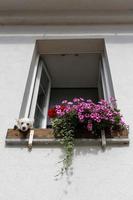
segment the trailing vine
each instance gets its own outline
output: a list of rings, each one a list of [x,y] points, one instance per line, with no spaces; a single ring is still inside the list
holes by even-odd
[[[63,117],[57,118],[52,119],[52,126],[54,130],[54,134],[56,138],[61,138],[60,142],[63,146],[65,153],[65,154],[64,158],[62,162],[63,162],[63,167],[61,168],[61,172],[58,174],[64,174],[64,172],[66,172],[71,164],[73,155],[74,145],[74,137],[75,129],[77,123],[77,119],[75,119],[75,113],[73,112],[70,113],[72,114],[68,114]]]

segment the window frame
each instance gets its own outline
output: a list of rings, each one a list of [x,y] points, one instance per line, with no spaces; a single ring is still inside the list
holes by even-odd
[[[43,115],[44,116],[45,116],[42,122],[42,124],[41,128],[46,128],[47,126],[47,117],[49,102],[50,98],[51,84],[51,78],[47,69],[46,63],[41,59],[39,53],[36,57],[36,59],[34,69],[32,75],[32,79],[30,84],[29,93],[27,101],[27,104],[25,110],[24,116],[22,116],[21,111],[20,114],[20,118],[23,117],[29,118],[34,119],[35,111],[36,110],[38,94],[40,85],[42,70],[44,69],[45,72],[49,81],[48,86],[46,93],[46,99],[45,108],[41,111]],[[24,109],[22,106],[21,110]],[[29,75],[30,77],[30,72]]]
[[[29,114],[28,117],[30,118],[34,118],[36,107],[38,107],[41,113],[44,117],[41,125],[42,128],[46,128],[47,124],[47,115],[49,103],[50,98],[51,84],[51,78],[47,69],[46,63],[40,58],[39,57],[38,64],[38,68],[36,72],[36,76],[34,80],[34,87],[32,93],[32,97],[29,110]],[[39,90],[41,84],[41,80],[42,72],[44,69],[44,73],[45,72],[48,79],[48,83],[47,90],[44,92],[46,92],[45,97],[46,103],[45,101],[45,106],[42,110],[37,103],[38,96]]]
[[[25,111],[23,115],[26,117],[34,118],[35,108],[36,108],[37,94],[35,99],[34,94],[38,91],[41,75],[38,64],[41,56],[40,55],[38,51],[35,56],[34,71],[33,69],[32,75],[32,79],[30,83],[29,93],[28,98],[26,105]],[[112,80],[111,76],[110,69],[108,61],[107,56],[105,49],[99,53],[101,53],[101,63],[99,63],[100,67],[100,72],[99,76],[101,76],[101,80],[102,84],[104,98],[105,100],[110,101],[110,97],[115,97]],[[49,84],[47,94],[45,111],[44,112],[45,119],[43,120],[42,127],[39,128],[46,128],[47,126],[47,116],[50,98],[51,84],[51,78],[48,71],[47,66],[44,60],[42,60],[43,63],[45,67],[44,68],[46,73],[49,80]],[[38,83],[36,87],[35,85],[36,81],[36,77],[38,77]],[[22,106],[21,110],[25,109],[24,108],[23,103]],[[81,52],[84,53],[90,53],[90,51],[86,52]],[[62,52],[57,52],[57,54],[60,54]],[[22,117],[21,112],[20,113],[20,117]],[[29,75],[30,76],[31,76],[30,72]],[[24,98],[23,101],[25,100]]]
[[[110,103],[112,107],[116,107],[115,108],[117,107],[116,102],[113,102],[112,104],[111,98],[112,96],[115,100],[115,95],[113,85],[112,79],[111,75],[110,68],[108,61],[106,52],[105,52],[101,54],[101,64],[100,68],[101,80],[103,89],[103,93],[104,99]]]

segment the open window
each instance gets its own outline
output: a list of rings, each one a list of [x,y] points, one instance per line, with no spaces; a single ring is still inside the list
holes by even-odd
[[[101,54],[97,53],[81,53],[77,54],[56,54],[42,55],[41,58],[43,60],[47,63],[47,68],[50,74],[51,78],[51,91],[50,95],[49,108],[50,108],[61,103],[65,98],[69,101],[70,101],[75,97],[81,97],[85,99],[90,99],[96,102],[101,98],[104,98],[102,92],[102,84],[100,80],[100,68],[99,64],[101,59]],[[48,120],[47,126],[50,127],[50,121]]]
[[[34,129],[30,131],[30,137],[28,138],[29,131],[24,139],[22,136],[23,134],[19,130],[9,129],[6,138],[6,144],[26,144],[27,140],[30,143],[33,139],[34,144],[55,144],[60,141],[55,137],[53,129],[50,129],[51,125],[48,116],[48,109],[56,104],[60,104],[61,101],[65,99],[71,100],[75,97],[82,97],[86,99],[91,99],[96,102],[100,99],[103,98],[108,101],[110,101],[110,97],[115,97],[113,87],[110,70],[107,57],[103,39],[61,39],[55,40],[38,40],[36,44],[27,81],[25,92],[19,117],[29,117],[35,119]],[[85,140],[80,140],[80,143],[85,144],[102,144],[103,149],[107,144],[129,144],[128,133],[128,129],[126,128],[120,131],[117,130],[111,131],[111,137],[105,139],[105,131],[101,129],[101,139],[97,137],[97,141],[90,133],[89,139]],[[86,138],[83,133],[82,137]],[[34,134],[34,140],[33,137],[33,132]],[[77,142],[79,141],[77,138]]]
[[[43,128],[50,127],[50,123],[47,117],[48,108],[54,105],[61,103],[62,100],[66,99],[70,100],[75,97],[82,97],[86,99],[91,99],[96,102],[102,98],[109,100],[111,96],[114,96],[114,94],[110,72],[107,60],[104,49],[104,45],[103,40],[75,40],[53,41],[46,41],[45,44],[43,40],[38,42],[38,49],[39,53],[38,57],[34,74],[32,81],[32,88],[30,88],[30,95],[31,97],[28,103],[28,117],[31,117],[35,119],[34,128]]]
[[[30,118],[34,118],[35,121],[34,126],[37,128],[42,127],[46,127],[47,123],[47,115],[49,103],[50,96],[51,84],[51,79],[46,67],[42,59],[39,59],[38,68],[35,81],[34,86],[33,94],[31,104],[29,115]]]

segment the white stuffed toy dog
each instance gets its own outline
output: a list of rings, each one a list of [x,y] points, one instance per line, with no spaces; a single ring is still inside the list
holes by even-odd
[[[21,132],[25,132],[24,133],[33,128],[33,126],[34,120],[33,120],[29,118],[21,118],[17,120],[16,121],[16,126],[15,124],[14,129],[17,129],[21,131]]]

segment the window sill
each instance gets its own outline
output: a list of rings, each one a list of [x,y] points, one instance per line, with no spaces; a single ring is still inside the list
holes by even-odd
[[[55,138],[53,133],[53,129],[34,129],[35,133],[34,131],[33,145],[56,145],[60,143],[61,138]],[[27,145],[29,139],[29,133],[27,133],[27,137],[24,138],[21,132],[17,130],[12,129],[8,129],[6,139],[6,145]],[[114,131],[112,134],[113,137],[111,138],[106,138],[106,144],[109,145],[127,145],[129,144],[128,131],[126,129],[122,131]],[[102,141],[102,139],[100,138],[95,138],[97,139],[91,138],[75,138],[75,144],[78,145],[100,145]]]

